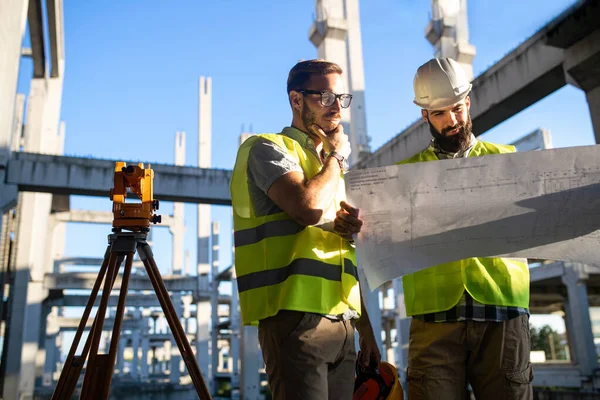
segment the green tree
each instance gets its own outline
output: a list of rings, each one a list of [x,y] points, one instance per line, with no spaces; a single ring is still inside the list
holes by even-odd
[[[566,351],[566,347],[561,335],[554,330],[549,325],[545,325],[540,328],[532,327],[530,328],[531,338],[531,350],[541,350],[545,352],[546,358],[548,360],[567,360]]]

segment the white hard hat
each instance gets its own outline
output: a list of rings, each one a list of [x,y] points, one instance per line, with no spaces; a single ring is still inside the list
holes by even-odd
[[[472,87],[463,69],[459,63],[450,58],[434,58],[419,67],[415,76],[413,84],[415,96],[414,103],[422,108],[431,110],[443,108],[462,101],[468,94]]]

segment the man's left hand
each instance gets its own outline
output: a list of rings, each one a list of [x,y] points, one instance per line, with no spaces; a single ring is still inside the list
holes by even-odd
[[[334,221],[334,231],[344,239],[352,241],[353,237],[352,235],[360,232],[363,222],[359,217],[359,209],[353,207],[344,201],[340,202],[340,210],[337,211],[335,220]]]
[[[368,327],[371,329],[363,329],[364,333],[359,331],[359,344],[360,350],[358,356],[358,361],[361,366],[365,368],[377,368],[381,360],[381,355],[375,338],[373,334],[372,328]]]

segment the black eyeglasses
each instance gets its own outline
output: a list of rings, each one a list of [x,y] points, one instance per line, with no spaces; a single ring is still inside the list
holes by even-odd
[[[328,90],[320,90],[322,91],[314,90],[298,90],[299,93],[306,94],[319,94],[321,97],[321,104],[326,107],[333,105],[337,98],[340,100],[340,105],[342,108],[346,108],[350,106],[353,96],[350,94],[336,94]]]

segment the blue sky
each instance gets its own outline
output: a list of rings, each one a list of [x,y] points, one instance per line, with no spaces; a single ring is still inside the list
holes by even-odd
[[[65,154],[114,159],[134,159],[143,162],[172,163],[174,158],[174,137],[177,130],[187,131],[186,165],[197,165],[197,88],[200,75],[211,76],[213,81],[213,124],[212,163],[215,168],[232,169],[242,124],[252,124],[254,132],[278,132],[292,120],[284,88],[288,71],[300,59],[315,58],[316,50],[306,36],[314,14],[314,2],[297,0],[277,1],[256,0],[107,2],[65,0],[64,11],[66,65],[61,119],[66,122]],[[360,7],[366,90],[367,127],[373,150],[379,147],[419,117],[419,109],[412,104],[412,82],[415,69],[434,54],[423,34],[431,12],[429,1],[401,0],[363,0]],[[480,74],[574,2],[570,0],[469,1],[470,42],[477,47],[473,73]],[[481,138],[505,144],[541,127],[551,130],[554,147],[594,144],[593,132],[584,93],[575,87],[565,87],[488,132]],[[67,231],[66,256],[103,256],[109,227],[69,224]],[[162,270],[166,270],[171,258],[171,238],[166,228],[156,229],[153,236],[156,259]],[[196,206],[186,205],[186,245],[195,271]],[[74,197],[72,208],[111,210],[109,199]],[[221,221],[221,232],[231,232],[230,208],[214,206],[211,217]],[[20,75],[19,92],[27,93],[32,68],[30,59],[23,59]],[[221,267],[231,263],[231,237],[221,234]],[[162,213],[172,212],[169,204],[163,203]]]

